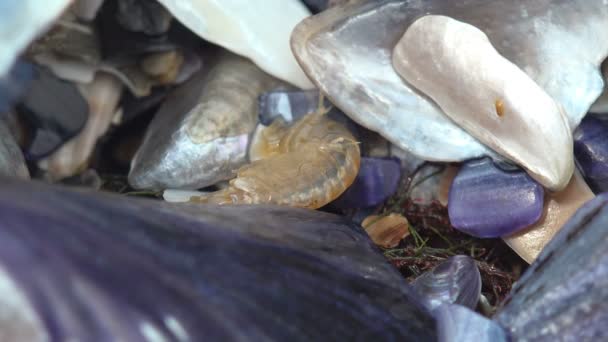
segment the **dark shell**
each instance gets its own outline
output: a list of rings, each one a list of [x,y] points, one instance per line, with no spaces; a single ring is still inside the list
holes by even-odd
[[[608,121],[599,118],[591,115],[587,115],[576,130],[574,134],[574,151],[577,164],[587,182],[594,192],[604,192],[608,191]]]
[[[604,194],[597,197],[578,210],[544,249],[515,285],[496,319],[502,326],[509,330],[515,341],[604,341],[608,339],[608,331],[605,324],[608,320],[608,225],[608,195]]]
[[[498,237],[514,233],[538,221],[542,214],[544,202],[544,188],[536,182],[523,170],[505,170],[500,168],[488,158],[466,162],[455,177],[449,192],[448,209],[450,221],[455,228],[468,234],[478,237]]]
[[[481,276],[475,260],[465,255],[458,255],[448,259],[429,271],[416,278],[411,284],[416,292],[422,296],[425,303],[430,310],[434,310],[444,304],[459,304],[472,309],[476,307],[478,301],[481,293]]]
[[[87,121],[89,113],[89,105],[78,89],[75,84],[64,81],[58,78],[46,68],[36,67],[34,77],[24,97],[17,106],[17,111],[24,117],[32,131],[31,140],[25,150],[26,158],[32,160],[38,160],[48,155],[57,149],[65,142],[79,133]]]
[[[351,186],[337,199],[330,206],[341,209],[373,207],[382,203],[388,198],[396,192],[401,176],[401,167],[399,161],[395,159],[371,158],[363,157],[361,159],[360,168],[356,178]]]
[[[156,1],[142,0],[118,0],[117,21],[126,29],[135,32],[141,32],[150,35],[157,35],[165,33],[169,30],[172,18],[172,16],[161,4]]]
[[[60,188],[42,184],[5,181],[0,190],[0,243],[0,265],[23,292],[38,315],[50,340],[118,340],[139,341],[151,334],[170,340],[214,341],[237,340],[376,340],[435,341],[435,323],[397,271],[383,258],[362,229],[337,216],[321,212],[283,207],[255,206],[233,206],[223,207],[186,205],[176,206],[160,202]]]

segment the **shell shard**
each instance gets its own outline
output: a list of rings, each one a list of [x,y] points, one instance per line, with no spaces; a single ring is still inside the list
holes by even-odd
[[[431,15],[420,18],[409,27],[395,48],[393,55],[393,64],[398,73],[414,86],[432,98],[447,115],[472,135],[500,154],[524,167],[531,176],[549,189],[560,190],[566,186],[572,175],[574,164],[572,153],[573,143],[569,125],[559,105],[524,72],[499,54],[482,31],[473,26],[448,17]]]
[[[583,120],[577,129],[574,133],[574,154],[578,167],[585,179],[596,193],[608,191],[608,136],[608,122],[600,116],[587,115]]]
[[[452,304],[446,304],[433,311],[438,321],[438,342],[457,342],[464,341],[487,342],[506,342],[510,340],[507,334],[503,328],[495,322],[463,306]]]
[[[298,0],[266,0],[263,4],[247,0],[225,1],[216,0],[206,1],[174,0],[159,0],[180,22],[201,37],[236,53],[249,58],[257,64],[261,69],[278,78],[304,89],[312,88],[312,85],[295,60],[290,50],[289,43],[289,35],[298,22],[310,15],[308,9]]]
[[[445,304],[458,304],[474,310],[480,297],[482,284],[480,273],[475,260],[467,256],[461,255],[457,255],[444,261],[430,271],[426,272],[414,280],[411,284],[415,291],[421,296],[423,301],[429,310],[433,311]]]
[[[228,52],[223,52],[217,57],[217,61],[210,69],[199,72],[190,80],[181,86],[167,98],[150,125],[143,143],[132,162],[128,181],[134,188],[184,188],[195,189],[214,184],[219,181],[232,178],[236,169],[245,164],[249,136],[254,129],[257,121],[256,110],[258,95],[281,84],[281,82],[266,74],[249,61],[241,57]]]
[[[292,35],[292,47],[298,60],[312,80],[348,115],[363,126],[378,132],[397,145],[427,160],[449,161],[470,159],[487,153],[482,145],[462,132],[454,123],[441,117],[441,111],[432,107],[430,100],[398,78],[390,63],[393,48],[408,26],[421,16],[429,14],[446,15],[477,27],[486,33],[498,52],[523,70],[566,110],[571,129],[575,128],[603,89],[599,67],[608,52],[608,40],[604,39],[608,23],[608,5],[602,0],[543,0],[532,2],[523,0],[509,1],[460,0],[450,1],[437,0],[421,1],[368,1],[362,0],[332,8],[305,20],[297,26]]]
[[[594,195],[578,172],[575,172],[567,187],[563,190],[559,192],[547,192],[545,196],[544,207],[541,218],[534,224],[521,231],[511,235],[503,237],[504,241],[521,257],[528,263],[532,263],[543,249],[560,230],[564,225],[580,207],[590,200],[594,198]]]
[[[301,209],[266,206],[235,206],[224,207],[166,203],[50,186],[41,183],[4,181],[0,191],[0,241],[5,245],[0,252],[0,287],[6,278],[22,293],[38,324],[25,327],[53,340],[149,340],[150,335],[167,340],[277,340],[350,340],[368,336],[385,340],[436,341],[434,320],[399,274],[378,251],[361,228],[336,215]],[[3,296],[0,300],[4,313],[24,312],[26,308],[7,305],[15,296]],[[23,327],[24,318],[11,323],[11,327]]]
[[[588,340],[599,341],[608,339],[608,333],[603,322],[608,321],[608,256],[606,245],[608,238],[608,208],[606,195],[601,195],[580,208],[550,242],[514,286],[509,296],[495,318],[508,331],[515,341],[545,341],[564,340],[573,341]]]

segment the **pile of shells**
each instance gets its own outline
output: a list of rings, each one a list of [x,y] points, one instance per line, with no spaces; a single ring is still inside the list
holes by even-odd
[[[8,292],[0,301],[0,340],[123,340],[128,341],[401,339],[420,341],[602,340],[608,338],[601,322],[608,320],[608,215],[607,209],[608,169],[608,89],[608,61],[608,4],[603,0],[456,0],[452,1],[364,0],[48,0],[4,3],[0,31],[5,52],[0,56],[0,213],[0,287]],[[394,210],[406,201],[445,206],[450,228],[478,239],[501,238],[529,265],[504,302],[488,309],[478,262],[467,255],[441,257],[409,283],[382,255],[410,238],[426,245],[406,216]]]

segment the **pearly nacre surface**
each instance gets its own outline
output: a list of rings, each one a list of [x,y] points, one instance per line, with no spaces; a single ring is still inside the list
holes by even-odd
[[[568,116],[571,129],[575,127],[604,88],[598,67],[608,52],[608,40],[604,37],[608,24],[608,4],[601,0],[589,0],[487,1],[483,0],[375,1],[358,1],[329,9],[300,23],[292,33],[292,47],[298,60],[311,79],[333,102],[358,123],[383,135],[393,143],[427,160],[451,161],[468,159],[488,153],[487,149],[448,119],[434,103],[400,78],[391,65],[392,50],[409,25],[422,16],[428,14],[446,15],[478,27],[486,34],[499,53],[521,68],[554,99],[563,106]]]
[[[420,18],[409,27],[394,49],[393,65],[399,74],[411,84],[432,98],[447,115],[472,135],[494,150],[525,168],[531,176],[549,189],[560,190],[566,186],[574,169],[572,138],[569,125],[561,107],[523,71],[499,54],[483,32],[473,26],[445,16],[431,15]]]
[[[283,83],[266,74],[250,61],[227,51],[221,51],[208,70],[202,70],[170,95],[155,116],[149,127],[142,145],[133,159],[129,176],[129,182],[134,188],[143,189],[197,189],[234,177],[234,171],[245,164],[249,136],[254,129],[257,121],[257,98],[261,94]]]
[[[159,0],[179,21],[202,38],[248,58],[255,62],[261,69],[278,78],[304,89],[314,88],[312,84],[297,63],[289,47],[290,34],[297,23],[310,15],[309,10],[298,0],[266,0],[262,2],[247,0],[206,0],[202,1],[182,0]]]

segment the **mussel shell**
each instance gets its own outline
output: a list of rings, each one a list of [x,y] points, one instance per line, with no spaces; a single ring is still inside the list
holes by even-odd
[[[226,207],[182,205],[67,189],[34,182],[6,181],[0,189],[0,242],[0,265],[29,302],[50,340],[120,340],[137,341],[156,336],[158,340],[343,340],[364,339],[427,341],[435,340],[434,321],[396,270],[383,258],[362,229],[337,216],[309,210],[266,206],[232,206]]]
[[[459,304],[472,309],[476,307],[478,301],[481,293],[481,276],[475,260],[465,255],[458,255],[448,259],[429,271],[416,278],[411,284],[414,288],[416,292],[422,296],[425,303],[430,310],[434,310],[444,304]]]
[[[504,342],[509,341],[506,332],[497,323],[490,320],[467,308],[456,304],[446,304],[433,311],[438,321],[438,341],[443,342],[462,342],[466,341],[477,342]]]
[[[608,195],[602,194],[580,208],[544,249],[515,285],[496,318],[501,325],[509,330],[514,339],[518,341],[553,341],[557,340],[580,341],[599,341],[608,339],[608,331],[603,323],[608,322],[608,250],[606,246],[608,239]]]

